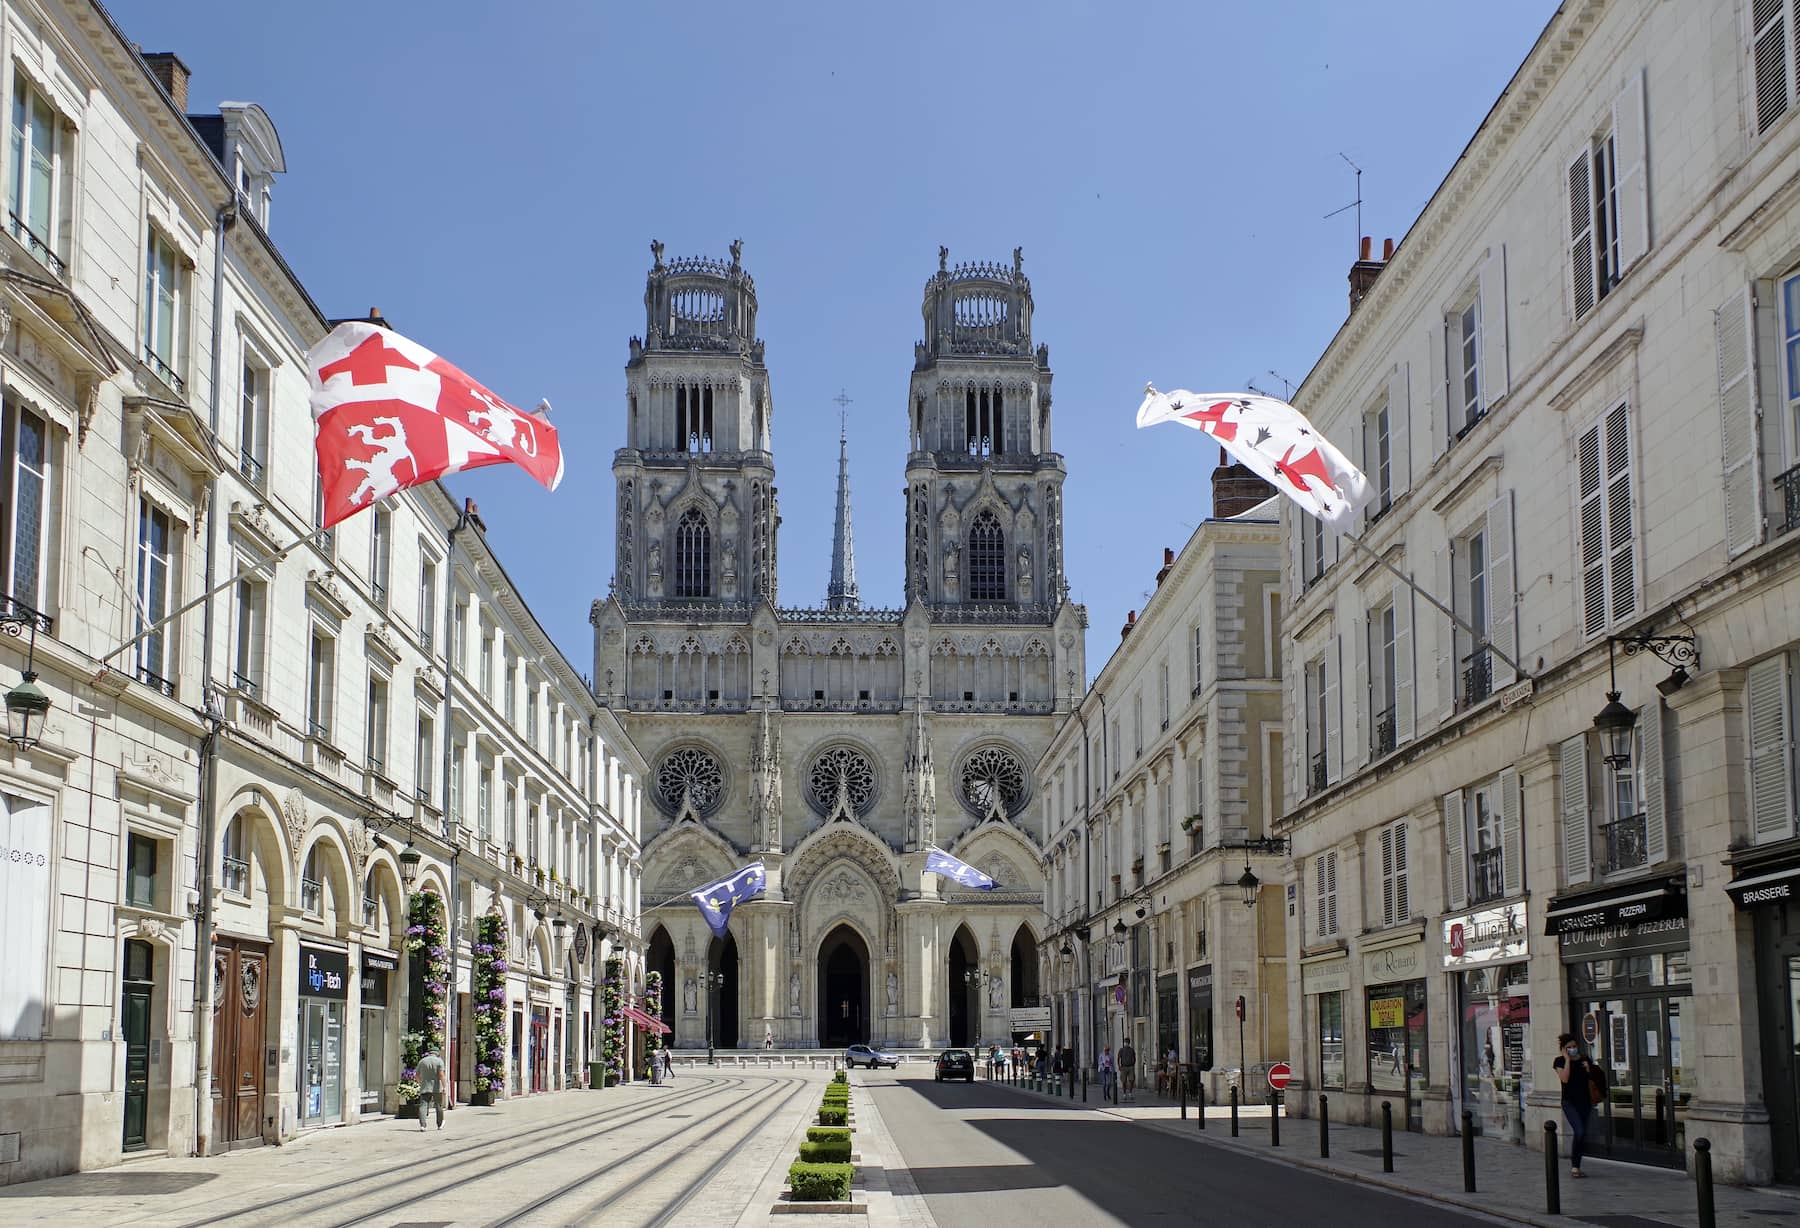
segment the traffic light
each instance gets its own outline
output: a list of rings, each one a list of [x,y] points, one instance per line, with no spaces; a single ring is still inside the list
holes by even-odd
[[[1246,1005],[1245,997],[1241,995],[1236,998],[1235,1009],[1237,1019],[1241,1021],[1245,1019]]]

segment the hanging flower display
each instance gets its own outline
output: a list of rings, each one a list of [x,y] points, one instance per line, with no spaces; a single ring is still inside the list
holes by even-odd
[[[625,1034],[626,1021],[623,1012],[623,960],[617,956],[606,960],[603,990],[602,1057],[606,1082],[608,1086],[621,1082],[624,1074]]]
[[[507,953],[507,928],[505,918],[496,912],[478,918],[472,952],[472,1008],[474,1015],[475,1089],[477,1093],[498,1093],[505,1088],[505,1032]]]
[[[656,1019],[661,1020],[663,979],[660,972],[651,971],[646,974],[644,1007],[647,1014]],[[659,1053],[665,1046],[665,1039],[662,1034],[647,1030],[644,1043],[644,1047],[648,1064],[653,1067],[657,1063]]]
[[[409,896],[406,937],[411,989],[410,1025],[402,1041],[402,1068],[396,1090],[404,1102],[418,1100],[417,1064],[429,1046],[444,1050],[446,1001],[448,990],[448,953],[444,930],[444,907],[442,899],[434,892],[420,891]]]

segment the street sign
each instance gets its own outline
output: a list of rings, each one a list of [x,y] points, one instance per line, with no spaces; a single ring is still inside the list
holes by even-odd
[[[1012,1031],[1047,1030],[1051,1024],[1051,1011],[1049,1007],[1026,1007],[1010,1009],[1010,1026]]]
[[[1267,1075],[1268,1083],[1274,1091],[1281,1091],[1285,1089],[1291,1080],[1292,1074],[1291,1068],[1286,1062],[1278,1062],[1269,1068]]]

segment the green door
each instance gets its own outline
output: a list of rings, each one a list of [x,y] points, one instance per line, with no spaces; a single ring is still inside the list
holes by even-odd
[[[147,1106],[150,1068],[150,1027],[153,985],[150,980],[154,951],[149,944],[134,939],[126,944],[126,965],[121,1004],[121,1025],[126,1051],[123,1146],[127,1152],[147,1147]]]

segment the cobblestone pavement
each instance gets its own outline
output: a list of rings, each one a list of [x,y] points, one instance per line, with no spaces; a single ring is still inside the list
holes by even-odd
[[[421,1132],[415,1122],[386,1120],[314,1132],[287,1146],[258,1148],[214,1159],[144,1159],[104,1170],[0,1188],[0,1224],[183,1226],[280,1224],[290,1228],[357,1223],[377,1225],[704,1225],[715,1228],[747,1214],[766,1220],[771,1174],[777,1191],[828,1071],[686,1071],[671,1083],[528,1097],[491,1108],[459,1108],[447,1116],[444,1130]]]

